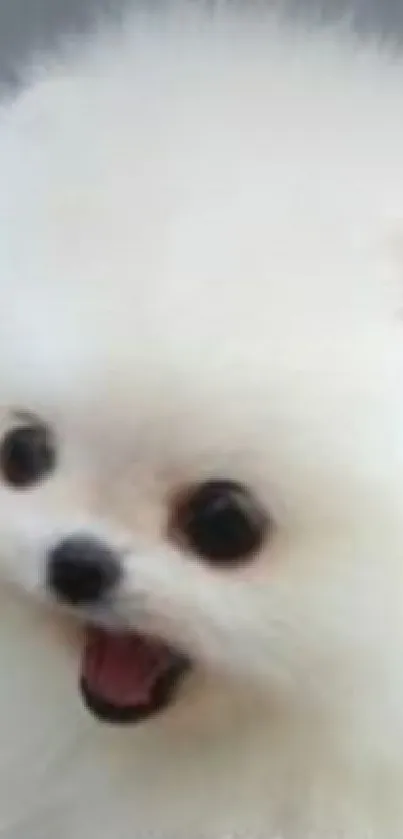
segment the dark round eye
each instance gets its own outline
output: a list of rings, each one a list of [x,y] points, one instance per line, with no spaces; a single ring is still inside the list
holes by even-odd
[[[3,480],[16,489],[29,487],[43,479],[52,471],[55,465],[55,449],[51,434],[45,426],[39,423],[30,425],[17,427],[7,432],[0,445],[0,468]]]
[[[241,562],[257,552],[263,543],[269,524],[268,518],[252,494],[241,485],[228,481],[218,480],[204,483],[189,491],[179,500],[174,513],[174,529],[179,537],[197,554],[211,563],[224,566]]]

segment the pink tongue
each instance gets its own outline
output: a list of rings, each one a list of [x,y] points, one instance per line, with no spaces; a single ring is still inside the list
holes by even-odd
[[[172,656],[168,648],[160,642],[148,639],[136,634],[114,634],[98,628],[90,628],[86,629],[85,645],[82,664],[82,676],[89,690],[99,699],[119,707],[134,707],[140,705],[147,705],[152,697],[153,690],[159,679],[168,669],[172,661]]]

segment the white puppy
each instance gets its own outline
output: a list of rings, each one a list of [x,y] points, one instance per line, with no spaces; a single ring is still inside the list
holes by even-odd
[[[178,3],[155,16],[135,14],[118,31],[98,33],[91,44],[71,48],[39,70],[15,101],[4,102],[0,133],[0,670],[0,835],[4,839],[398,839],[403,836],[403,398],[401,323],[403,247],[403,64],[380,47],[358,45],[347,32],[299,32],[261,12],[207,11],[201,3]]]

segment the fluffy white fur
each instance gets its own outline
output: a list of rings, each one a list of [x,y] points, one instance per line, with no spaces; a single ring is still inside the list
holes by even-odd
[[[307,32],[276,21],[262,10],[245,15],[223,8],[213,16],[198,3],[170,5],[160,16],[134,14],[122,27],[45,63],[15,101],[4,102],[0,132],[0,425],[4,434],[15,408],[34,411],[54,428],[58,441],[57,473],[35,489],[17,493],[0,483],[0,832],[2,839],[399,839],[403,836],[403,399],[401,324],[403,248],[403,64],[382,47],[358,44],[345,30]],[[134,627],[151,629],[191,654],[199,666],[166,713],[142,725],[121,729],[103,727],[84,710],[77,687],[79,619],[60,613],[45,593],[46,556],[57,537],[84,528],[125,547],[125,584],[103,621],[130,620]],[[247,566],[219,573],[170,543],[167,533],[168,500],[178,488],[208,476],[230,477],[252,487],[276,524],[260,555]]]

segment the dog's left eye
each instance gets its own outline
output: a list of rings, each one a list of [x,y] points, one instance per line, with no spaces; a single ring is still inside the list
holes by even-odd
[[[44,479],[54,468],[56,459],[54,442],[51,434],[46,426],[38,422],[12,429],[7,432],[0,445],[0,469],[4,481],[15,489],[21,489],[29,487]]]
[[[188,490],[175,506],[173,518],[173,532],[192,551],[211,564],[219,566],[230,566],[245,561],[258,552],[267,536],[271,523],[257,500],[247,488],[234,482],[223,480],[212,480]]]

